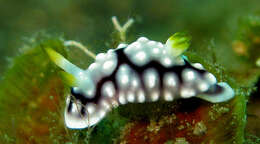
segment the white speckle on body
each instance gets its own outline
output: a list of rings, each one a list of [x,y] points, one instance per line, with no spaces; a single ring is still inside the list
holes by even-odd
[[[168,88],[172,88],[177,87],[178,83],[178,79],[176,75],[177,74],[172,73],[174,72],[170,72],[165,74],[164,73],[163,82],[164,86]]]
[[[145,102],[145,95],[144,91],[140,89],[140,90],[137,91],[137,100],[140,104],[141,103]]]
[[[198,81],[197,85],[198,89],[200,92],[204,92],[208,90],[210,86],[208,83],[202,80]]]
[[[133,103],[135,100],[135,95],[132,91],[128,91],[130,92],[127,92],[127,101],[131,103]]]
[[[150,96],[152,102],[153,101],[154,102],[158,100],[159,98],[159,94],[160,96],[159,91],[155,90],[157,91],[153,91]]]
[[[101,107],[105,110],[108,111],[111,109],[111,105],[109,103],[106,99],[102,99],[100,103]]]
[[[140,39],[139,37],[137,41],[143,43],[147,42],[149,40],[145,37],[140,37]]]
[[[167,101],[173,101],[174,98],[173,97],[172,93],[168,90],[164,90],[163,96],[164,94],[164,100]]]
[[[180,92],[180,96],[183,98],[188,98],[192,97],[196,95],[196,91],[191,87],[182,86]]]
[[[119,44],[117,48],[122,48],[127,46],[127,44],[120,43],[122,44]]]
[[[208,72],[207,71],[204,75],[204,77],[206,80],[210,85],[215,84],[217,81],[214,75]]]
[[[123,105],[127,103],[124,92],[120,91],[119,94],[119,100],[118,98],[119,103]]]
[[[141,66],[147,63],[148,62],[148,58],[147,54],[143,51],[139,51],[136,55],[135,54],[133,59],[134,63],[140,66]]]
[[[173,62],[171,58],[166,56],[166,57],[161,58],[161,64],[165,66],[165,67],[169,67],[173,65]]]
[[[98,119],[102,119],[106,114],[106,111],[101,109],[98,111]]]
[[[145,71],[144,74],[143,78],[144,82],[145,85],[147,89],[151,89],[157,87],[158,87],[159,81],[159,76],[156,70],[154,69],[149,69]]]
[[[134,74],[132,75],[131,84],[131,88],[136,89],[140,86],[140,81],[138,76],[136,75],[138,74]]]
[[[86,109],[87,107],[86,111],[87,109],[87,114],[90,115],[94,113],[96,109],[95,105],[93,104],[87,104]]]
[[[192,66],[198,69],[203,70],[204,70],[204,68],[202,64],[198,63],[193,63]]]
[[[129,66],[125,64],[123,66],[122,64],[119,68],[118,72],[116,74],[116,81],[118,85],[121,89],[127,89],[129,87],[130,83],[129,75],[131,74],[130,71],[131,70]]]
[[[184,81],[188,82],[196,80],[197,76],[197,74],[194,70],[190,69],[184,69],[182,73],[182,77]]]
[[[104,53],[99,53],[96,57],[96,61],[99,62],[103,62],[105,60],[106,56],[106,54]]]
[[[115,91],[114,85],[111,81],[107,81],[109,82],[106,82],[103,84],[101,92],[103,96],[112,98],[113,97],[114,97],[116,92]]]

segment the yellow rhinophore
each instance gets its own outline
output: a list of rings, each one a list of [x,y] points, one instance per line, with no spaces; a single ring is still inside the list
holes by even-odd
[[[78,84],[78,78],[80,74],[84,73],[84,70],[81,69],[75,65],[70,62],[60,54],[55,51],[54,50],[50,48],[46,48],[46,51],[50,58],[54,63],[65,71],[60,73],[62,77],[63,80],[68,84],[72,86],[74,86]]]

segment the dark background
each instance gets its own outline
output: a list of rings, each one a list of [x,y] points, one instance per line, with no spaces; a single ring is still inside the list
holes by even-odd
[[[189,31],[193,38],[192,48],[197,47],[204,49],[212,41],[221,47],[231,47],[226,42],[236,38],[238,22],[241,17],[251,14],[259,13],[260,1],[256,0],[200,0],[164,0],[160,1],[156,0],[143,1],[137,0],[108,0],[104,1],[90,0],[42,0],[38,1],[32,0],[0,0],[0,7],[0,71],[1,73],[11,57],[17,55],[24,43],[37,33],[42,31],[51,34],[56,34],[63,35],[67,39],[77,40],[91,47],[91,50],[97,53],[102,51],[111,47],[111,34],[114,30],[111,21],[111,16],[118,16],[119,20],[123,23],[130,17],[135,19],[135,23],[130,30],[128,40],[130,42],[141,36],[145,36],[151,39],[161,41],[165,41],[172,33],[180,31]]]

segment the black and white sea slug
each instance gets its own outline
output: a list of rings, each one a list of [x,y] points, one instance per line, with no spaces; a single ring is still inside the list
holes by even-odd
[[[68,73],[72,75],[74,79],[74,87],[71,88],[71,94],[67,97],[65,113],[65,123],[68,128],[79,129],[88,127],[96,124],[105,117],[105,116],[112,108],[129,103],[136,103],[155,102],[160,100],[167,101],[172,101],[181,98],[185,99],[193,97],[197,97],[213,103],[224,102],[234,97],[234,93],[232,89],[227,83],[223,82],[218,83],[214,75],[206,71],[200,63],[191,63],[181,54],[189,47],[184,38],[180,37],[176,34],[167,40],[166,44],[150,40],[142,36],[136,41],[130,44],[121,44],[115,49],[110,49],[105,53],[101,53],[96,56],[95,62],[90,65],[88,69],[83,70],[74,65],[52,49],[47,49],[47,51],[53,61]]]

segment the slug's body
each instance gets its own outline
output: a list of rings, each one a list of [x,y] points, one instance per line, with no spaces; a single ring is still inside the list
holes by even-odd
[[[77,80],[77,86],[71,89],[71,95],[67,97],[67,104],[65,112],[65,122],[67,127],[72,128],[85,128],[93,125],[97,123],[114,107],[128,103],[134,103],[155,102],[159,100],[170,101],[180,98],[198,97],[211,102],[220,102],[228,100],[234,96],[233,90],[225,83],[218,83],[215,77],[204,69],[202,65],[198,63],[192,64],[190,63],[178,53],[180,51],[172,48],[172,39],[165,44],[158,42],[148,40],[147,38],[141,37],[135,42],[129,45],[122,44],[116,49],[109,50],[107,53],[102,53],[97,55],[95,62],[91,64],[87,70],[78,70],[73,71],[73,67],[61,67],[75,76]]]

